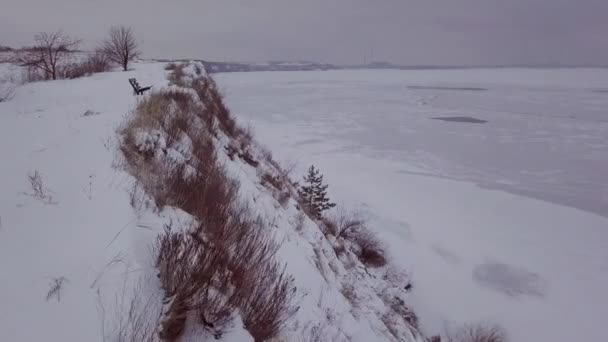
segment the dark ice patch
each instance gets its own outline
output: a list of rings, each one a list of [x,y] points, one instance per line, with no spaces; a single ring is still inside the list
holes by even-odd
[[[314,144],[322,143],[324,141],[321,139],[317,139],[313,138],[311,139],[306,139],[297,141],[292,144],[292,146],[300,146]]]
[[[408,86],[406,87],[410,89],[421,90],[440,90],[461,91],[485,91],[489,90],[487,88],[469,87],[460,87],[438,86]]]
[[[433,117],[432,119],[452,122],[469,123],[476,123],[478,124],[487,123],[488,121],[475,118],[471,117]]]
[[[476,282],[485,287],[505,294],[514,297],[527,295],[530,296],[543,297],[545,292],[545,281],[538,274],[519,268],[507,264],[495,262],[490,262],[475,266],[471,275]]]

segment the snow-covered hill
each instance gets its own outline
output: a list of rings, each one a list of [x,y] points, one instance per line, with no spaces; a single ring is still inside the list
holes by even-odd
[[[120,147],[124,138],[118,133],[132,117],[136,106],[147,100],[133,96],[127,79],[135,76],[141,85],[153,85],[152,95],[174,92],[197,96],[190,88],[173,85],[167,88],[169,72],[162,63],[138,63],[133,71],[104,73],[81,79],[33,83],[19,86],[11,100],[0,104],[0,207],[0,331],[6,341],[141,341],[157,328],[168,298],[162,291],[155,266],[158,251],[153,247],[158,236],[171,227],[191,225],[194,218],[176,206],[138,205],[153,198],[127,170]],[[219,163],[225,167],[227,174],[239,183],[239,197],[280,246],[276,256],[294,282],[295,290],[292,300],[297,310],[282,327],[276,341],[423,341],[425,337],[417,330],[415,317],[407,308],[409,276],[391,264],[380,267],[366,267],[348,247],[339,252],[345,242],[324,235],[318,223],[305,216],[293,195],[280,199],[268,180],[280,173],[280,168],[267,151],[252,141],[245,152],[226,131],[221,130],[213,139]],[[234,312],[232,322],[222,329],[221,339],[228,341],[248,341],[252,338],[242,325],[238,312]],[[188,327],[181,340],[202,340],[214,337],[193,317],[189,317]],[[164,139],[163,151],[175,161],[189,153],[185,150],[171,149],[164,131],[145,131],[141,134]],[[206,77],[199,64],[185,67],[183,77],[189,80]],[[241,149],[236,157],[229,152],[231,148]]]

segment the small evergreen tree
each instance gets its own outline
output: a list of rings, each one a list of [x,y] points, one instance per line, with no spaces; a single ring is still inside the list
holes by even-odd
[[[323,175],[321,175],[318,169],[315,169],[314,165],[311,165],[306,176],[304,178],[304,183],[298,191],[300,197],[306,208],[313,217],[320,220],[323,211],[327,210],[335,206],[335,203],[331,203],[327,195],[327,191],[328,185],[323,184]]]

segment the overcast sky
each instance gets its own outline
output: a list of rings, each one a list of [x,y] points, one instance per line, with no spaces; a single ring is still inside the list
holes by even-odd
[[[85,41],[85,48],[102,38],[110,25],[127,24],[132,26],[142,41],[142,49],[147,57],[181,57],[239,61],[284,60],[310,60],[337,63],[359,63],[372,59],[404,64],[446,64],[455,65],[504,64],[608,64],[608,0],[0,0],[0,44],[16,46],[31,44],[33,33],[60,29]]]

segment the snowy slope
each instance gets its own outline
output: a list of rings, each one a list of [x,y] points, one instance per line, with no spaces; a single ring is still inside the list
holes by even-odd
[[[160,89],[168,83],[163,63],[138,63],[133,71],[98,74],[87,78],[26,84],[18,87],[12,100],[0,104],[0,153],[5,157],[0,167],[0,330],[6,341],[119,341],[122,324],[132,304],[142,320],[153,320],[162,310],[161,293],[155,275],[150,245],[167,222],[187,222],[190,218],[185,213],[169,208],[159,211],[132,207],[133,178],[119,168],[116,130],[137,102],[126,79],[136,77],[141,84]],[[423,341],[420,333],[393,314],[393,300],[407,296],[403,286],[410,280],[406,273],[394,267],[369,270],[356,260],[339,260],[331,245],[313,221],[305,218],[302,229],[296,230],[299,212],[293,199],[284,206],[279,205],[271,191],[260,183],[261,172],[275,172],[272,165],[262,164],[257,169],[239,160],[232,161],[222,153],[221,158],[232,176],[241,184],[240,195],[259,216],[272,223],[274,237],[283,244],[278,255],[296,281],[298,313],[285,325],[279,341],[312,341],[315,334],[318,341],[396,341]],[[241,342],[251,340],[236,319],[221,340]],[[207,333],[194,331],[183,339],[204,339]],[[343,293],[346,287],[356,289],[349,302]],[[218,137],[217,146],[230,143],[226,137]],[[261,161],[262,150],[253,150]]]
[[[608,162],[608,126],[604,121],[608,97],[593,90],[608,87],[606,70],[521,70],[361,71],[346,71],[317,73],[227,74],[216,76],[228,95],[227,101],[239,119],[253,127],[259,140],[271,148],[279,160],[297,160],[300,173],[312,162],[324,172],[335,200],[363,208],[373,219],[373,226],[390,245],[394,260],[409,269],[413,280],[412,304],[426,331],[437,332],[446,326],[481,321],[495,322],[505,327],[513,341],[608,341],[602,318],[608,316],[608,300],[605,294],[608,283],[608,218],[589,212],[606,211],[606,166]],[[488,120],[489,124],[479,125],[434,121],[434,116],[472,116]],[[435,86],[484,88],[488,91],[441,90]],[[519,187],[528,189],[532,197],[547,198],[551,203],[517,195]],[[565,199],[588,212],[559,205]],[[407,89],[408,85],[427,85],[430,89]],[[483,188],[489,183],[508,192]]]
[[[99,341],[102,327],[97,310],[97,286],[112,292],[117,285],[111,277],[105,285],[104,274],[112,260],[122,263],[131,262],[136,268],[137,258],[146,247],[138,245],[139,237],[151,233],[144,227],[138,226],[141,222],[130,207],[127,192],[129,177],[113,170],[115,128],[135,101],[126,78],[136,76],[142,84],[161,84],[165,82],[162,66],[158,64],[143,64],[129,74],[111,73],[81,79],[27,84],[18,88],[13,100],[0,104],[0,150],[5,159],[0,165],[0,258],[1,262],[0,327],[4,339],[12,341]],[[39,170],[45,190],[52,198],[52,203],[34,198],[28,176]],[[64,280],[60,297],[46,298],[52,283],[63,276]],[[89,110],[94,115],[82,116]]]

